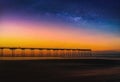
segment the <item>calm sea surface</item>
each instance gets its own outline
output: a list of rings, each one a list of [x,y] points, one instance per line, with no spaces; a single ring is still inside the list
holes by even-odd
[[[74,58],[50,57],[0,57],[0,82],[120,82],[120,60],[119,58],[115,58],[97,57],[79,57]],[[12,61],[13,60],[15,61]]]

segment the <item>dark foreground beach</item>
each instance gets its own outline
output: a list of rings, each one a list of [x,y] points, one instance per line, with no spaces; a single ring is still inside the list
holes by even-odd
[[[120,82],[120,60],[115,60],[97,59],[61,59],[53,59],[55,60],[49,59],[46,59],[42,60],[13,60],[15,61],[9,60],[0,60],[0,82]]]

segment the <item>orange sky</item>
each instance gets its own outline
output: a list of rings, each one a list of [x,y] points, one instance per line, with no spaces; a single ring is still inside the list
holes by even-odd
[[[26,21],[20,20],[3,20],[0,27],[0,46],[12,46],[19,47],[17,46],[24,47],[40,47],[63,48],[90,48],[93,50],[120,50],[120,37],[105,33],[102,33],[98,31],[85,29],[83,28],[74,28],[66,25],[54,24],[40,22],[38,23]]]

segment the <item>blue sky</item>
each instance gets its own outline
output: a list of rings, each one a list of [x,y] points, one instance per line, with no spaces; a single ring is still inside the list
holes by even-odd
[[[55,22],[64,23],[69,25],[73,25],[76,28],[81,28],[83,27],[87,29],[93,29],[102,32],[111,33],[111,34],[119,36],[120,34],[120,1],[118,0],[0,0],[1,8],[1,17],[6,14],[9,15],[9,14],[21,16],[30,18],[40,20],[51,21]]]

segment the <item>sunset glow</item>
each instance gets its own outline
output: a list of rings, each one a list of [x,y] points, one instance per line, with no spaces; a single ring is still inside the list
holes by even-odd
[[[52,48],[90,48],[94,50],[120,50],[120,43],[119,45],[120,40],[119,36],[116,36],[109,33],[102,32],[96,31],[98,30],[85,29],[84,27],[82,28],[74,28],[73,26],[57,24],[53,24],[46,22],[36,21],[38,22],[33,21],[18,19],[12,19],[8,18],[10,19],[4,19],[1,24],[0,40],[0,45],[3,46],[11,46],[20,47],[18,46],[27,47],[40,47],[45,48],[43,47]]]

